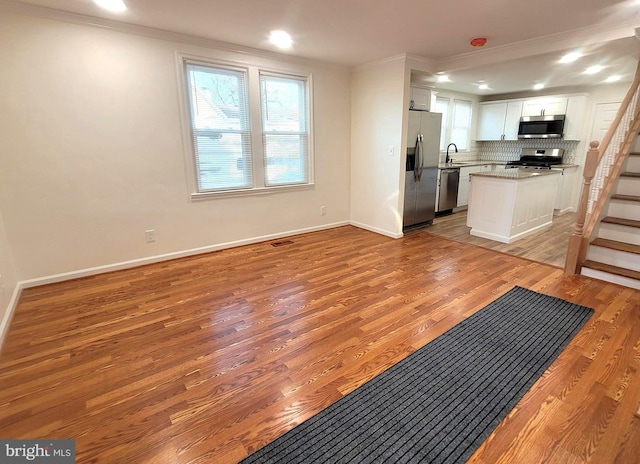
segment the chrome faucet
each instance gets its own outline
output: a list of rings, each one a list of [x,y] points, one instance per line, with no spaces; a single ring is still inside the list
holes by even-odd
[[[449,147],[453,145],[455,150],[455,153],[458,153],[458,149],[456,144],[455,143],[451,143],[447,146],[445,163],[448,164],[454,161],[450,158],[449,153]]]

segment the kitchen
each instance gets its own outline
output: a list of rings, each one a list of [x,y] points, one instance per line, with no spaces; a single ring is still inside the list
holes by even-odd
[[[550,89],[547,93],[534,92],[483,97],[444,90],[432,86],[429,100],[422,73],[413,72],[411,94],[419,103],[413,102],[414,110],[408,112],[410,120],[416,108],[442,110],[438,102],[468,100],[473,103],[473,117],[469,124],[468,138],[471,142],[461,151],[450,137],[440,141],[439,165],[434,216],[429,220],[433,225],[422,230],[457,240],[475,244],[559,266],[563,265],[567,239],[572,230],[581,182],[582,163],[586,152],[586,141],[592,137],[592,108],[601,103],[620,101],[626,89],[624,85],[596,87],[573,92],[569,88],[557,93]],[[470,181],[475,178],[477,184],[490,178],[503,180],[508,176],[513,177],[515,170],[511,167],[521,167],[520,171],[537,182],[548,176],[553,178],[546,190],[558,189],[548,194],[546,217],[534,224],[529,217],[530,228],[516,237],[495,235],[474,227],[471,209],[476,210],[475,218],[487,219],[497,210],[476,200],[475,208],[470,207],[469,194],[475,183]],[[409,233],[418,225],[407,223],[407,207],[405,202],[405,233]],[[408,154],[413,150],[410,140],[413,136],[409,130],[407,137]],[[451,135],[443,128],[441,136]],[[409,185],[408,174],[404,182]],[[510,216],[502,221],[512,221]],[[514,182],[520,186],[525,182]],[[501,205],[508,201],[497,201]],[[470,216],[467,222],[467,208]]]

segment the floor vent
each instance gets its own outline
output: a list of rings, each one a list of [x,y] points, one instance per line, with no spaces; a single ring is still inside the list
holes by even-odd
[[[272,242],[270,246],[277,247],[283,246],[286,245],[294,243],[290,240],[282,240],[284,241]]]

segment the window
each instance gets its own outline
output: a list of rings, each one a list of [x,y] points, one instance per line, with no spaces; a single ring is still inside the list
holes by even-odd
[[[441,137],[440,138],[440,150],[442,151],[446,150],[447,140],[448,117],[449,107],[450,98],[438,97],[437,96],[436,101],[435,113],[442,113]]]
[[[308,183],[308,141],[306,79],[261,73],[260,78],[261,107],[263,134],[263,144],[265,167],[265,185],[270,186],[282,184],[301,183]]]
[[[246,70],[208,67],[194,64],[186,64],[187,79],[193,147],[196,165],[197,189],[202,192],[253,187],[252,158],[248,114],[247,75]]]
[[[451,99],[444,97],[437,97],[435,112],[442,113],[442,121],[440,151],[446,151],[446,146],[450,143],[455,143],[459,150],[469,150],[470,146],[470,137],[472,118],[472,101],[454,99],[452,106]]]
[[[472,118],[472,102],[461,100],[454,100],[452,122],[450,136],[451,143],[455,143],[459,150],[469,150],[470,140],[470,134]]]
[[[259,191],[275,187],[311,184],[309,77],[263,71],[253,67],[240,68],[206,64],[183,59],[189,118],[191,149],[188,155],[192,158],[195,172],[195,191],[193,195]],[[255,86],[250,82],[255,77]]]

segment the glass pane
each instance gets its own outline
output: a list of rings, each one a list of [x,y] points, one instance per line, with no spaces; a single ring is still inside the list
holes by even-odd
[[[201,131],[195,137],[195,146],[198,169],[198,181],[200,190],[226,189],[252,186],[250,164],[247,169],[246,158],[242,157],[243,136],[239,134],[210,131]]]
[[[307,137],[303,135],[290,135],[264,134],[264,143],[266,160],[265,175],[267,185],[287,184],[296,183],[304,183],[308,182],[308,178],[307,174],[308,170],[306,165],[307,161],[308,144]]]
[[[442,120],[440,142],[440,150],[444,151],[447,144],[446,139],[446,134],[448,121],[449,105],[449,98],[437,97],[436,102],[435,113],[442,113]]]
[[[455,100],[454,103],[453,118],[451,134],[451,142],[456,143],[459,150],[469,150],[469,145],[470,134],[472,115],[472,102]]]
[[[261,90],[263,129],[266,132],[275,131],[302,132],[306,132],[305,87],[305,82],[298,79],[291,79],[268,76],[262,76],[261,82],[262,86]]]
[[[265,177],[265,185],[269,186],[274,185],[309,183],[309,148],[308,143],[306,87],[307,81],[303,78],[261,74],[261,107],[262,112]]]
[[[199,191],[253,187],[249,129],[247,113],[248,109],[247,93],[245,72],[188,64],[187,70],[191,119]]]

